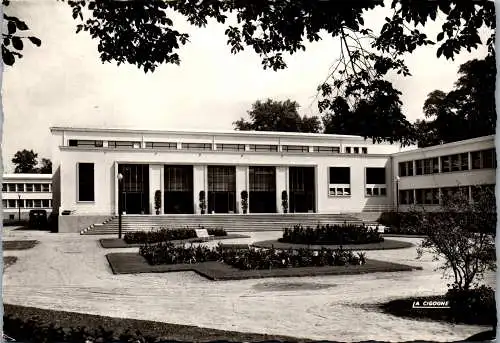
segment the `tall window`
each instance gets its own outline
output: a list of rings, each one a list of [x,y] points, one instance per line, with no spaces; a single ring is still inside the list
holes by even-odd
[[[407,166],[407,162],[399,162],[399,176],[407,176],[408,174]]]
[[[442,172],[450,172],[451,170],[451,156],[442,156],[441,158],[442,168]]]
[[[16,192],[16,184],[8,184],[8,191],[11,192]]]
[[[423,175],[423,160],[417,160],[416,163],[416,175]]]
[[[78,163],[78,201],[95,201],[94,188],[94,163]]]
[[[329,167],[329,192],[330,196],[347,196],[351,195],[350,188],[350,167]]]
[[[42,192],[48,192],[50,191],[50,187],[49,184],[42,184]]]

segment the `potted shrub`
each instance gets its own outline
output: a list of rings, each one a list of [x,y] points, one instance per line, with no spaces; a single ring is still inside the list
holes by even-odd
[[[287,191],[283,189],[281,199],[282,199],[282,203],[283,211],[284,213],[288,213],[288,198]]]
[[[160,214],[161,204],[161,192],[160,190],[156,190],[155,195],[155,205],[156,215],[158,215]]]
[[[244,189],[241,193],[241,203],[243,214],[245,214],[247,213],[248,205],[248,192],[245,190]]]
[[[205,214],[206,204],[205,191],[203,190],[199,192],[199,207],[201,211],[201,214]]]

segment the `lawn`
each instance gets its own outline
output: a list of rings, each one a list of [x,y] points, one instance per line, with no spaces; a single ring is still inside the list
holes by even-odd
[[[4,241],[2,242],[3,248],[3,250],[25,250],[30,249],[36,246],[39,242],[35,240],[14,240],[10,241]]]
[[[299,249],[303,248],[315,250],[319,250],[323,248],[336,249],[340,247],[338,244],[334,245],[324,243],[320,244],[314,244],[310,245],[306,244],[289,243],[281,242],[277,240],[267,240],[252,243],[252,247],[253,246],[261,248],[289,249]],[[342,245],[342,248],[352,250],[375,250],[398,249],[409,248],[415,245],[409,242],[405,242],[394,240],[385,240],[377,243],[359,244],[348,244]]]

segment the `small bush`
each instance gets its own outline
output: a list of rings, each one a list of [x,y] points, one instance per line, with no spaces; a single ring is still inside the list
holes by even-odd
[[[480,323],[488,323],[491,325],[496,325],[496,310],[495,293],[493,289],[484,285],[473,289],[465,290],[451,289],[447,292],[446,297],[450,302],[451,312],[453,313],[455,321],[460,322],[467,322],[476,321]]]
[[[283,234],[282,238],[279,239],[279,242],[301,244],[316,244],[320,243],[327,244],[337,244],[341,245],[346,244],[359,244],[378,243],[383,241],[383,238],[377,230],[368,228],[360,225],[331,225],[327,224],[322,226],[319,225],[315,228],[298,225],[291,228],[285,228]]]
[[[145,231],[127,232],[124,236],[124,241],[129,244],[134,244],[153,243],[164,242],[174,240],[182,240],[189,239],[197,237],[195,229],[189,228],[185,228],[171,229],[161,228],[163,229],[149,231]],[[226,236],[227,232],[221,228],[208,228],[207,231],[209,235],[220,236]],[[199,229],[204,229],[204,227],[199,227]]]

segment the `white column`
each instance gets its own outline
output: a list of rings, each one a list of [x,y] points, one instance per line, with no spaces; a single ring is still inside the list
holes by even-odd
[[[276,169],[276,197],[277,213],[283,213],[283,209],[282,205],[281,196],[283,190],[286,190],[289,197],[288,180],[288,167],[286,166],[277,166]]]
[[[236,213],[243,213],[243,211],[241,207],[241,192],[244,190],[249,191],[247,187],[248,183],[247,181],[248,177],[247,178],[249,166],[236,166]]]
[[[163,198],[163,190],[161,186],[161,177],[162,165],[154,164],[149,165],[149,208],[150,214],[156,214],[155,205],[155,191],[160,190]],[[162,198],[162,204],[163,200]]]
[[[165,213],[164,206],[165,195],[164,194],[165,190],[165,186],[164,182],[165,178],[164,179],[165,166],[163,163],[160,167],[160,189],[162,193],[161,206],[160,210],[160,214],[164,214]]]
[[[200,214],[201,212],[199,205],[199,192],[205,189],[206,197],[208,197],[208,194],[206,184],[206,165],[193,165],[193,197],[194,207],[195,213]]]
[[[115,193],[114,202],[114,214],[117,215],[119,214],[119,204],[118,206],[119,198],[119,193],[118,168],[118,164],[115,160],[114,165],[114,195]]]

